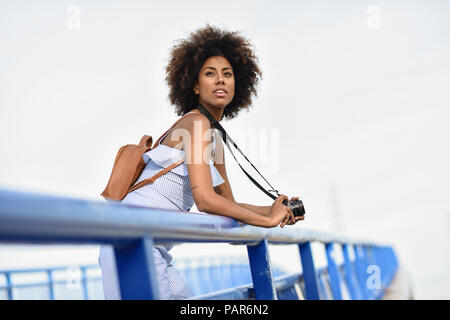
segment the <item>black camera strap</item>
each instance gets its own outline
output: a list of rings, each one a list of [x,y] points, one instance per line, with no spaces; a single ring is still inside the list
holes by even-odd
[[[228,148],[233,157],[239,166],[248,178],[262,191],[267,195],[274,200],[277,199],[279,195],[278,190],[275,190],[259,171],[250,161],[226,132],[224,128],[221,125],[211,114],[205,107],[199,104],[196,108],[203,114],[207,117],[211,124],[214,128],[218,129],[223,141]],[[258,183],[254,178],[250,176],[247,172],[241,165],[235,156],[230,147],[229,143],[237,150],[241,153],[243,157],[247,160],[256,171],[272,189],[271,190],[267,190]],[[270,193],[271,192],[274,192],[278,195],[276,196]]]

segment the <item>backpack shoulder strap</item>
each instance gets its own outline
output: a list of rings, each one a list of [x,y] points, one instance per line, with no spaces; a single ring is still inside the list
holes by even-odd
[[[182,163],[183,163],[184,159],[180,159],[180,160],[174,163],[160,171],[158,173],[151,177],[141,181],[128,190],[127,194],[128,193],[144,186],[150,183],[153,183],[155,180],[171,170],[176,167]]]
[[[144,135],[141,139],[139,145],[141,146],[145,146],[150,148],[152,145],[152,137],[147,135]]]
[[[128,189],[127,194],[146,185],[150,183],[152,183],[157,179],[163,175],[184,162],[184,159],[181,159],[176,162],[163,169],[151,177],[143,180]],[[171,129],[175,126],[183,119],[190,114],[195,113],[197,112],[189,112],[180,118],[161,136],[156,142],[152,148],[152,149],[159,145],[159,142],[168,134]],[[143,136],[141,140],[140,145],[144,145],[145,143],[148,147],[149,142],[151,146],[151,137],[147,136]]]

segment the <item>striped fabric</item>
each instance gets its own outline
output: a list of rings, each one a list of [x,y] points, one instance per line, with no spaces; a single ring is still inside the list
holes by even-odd
[[[190,211],[194,201],[190,186],[187,166],[183,163],[165,174],[152,183],[131,192],[122,200],[121,205],[127,205],[167,209],[172,210]],[[153,249],[157,278],[161,299],[185,299],[191,297],[193,293],[184,280],[172,264],[172,256],[167,252],[174,246],[169,243],[162,245],[155,245]],[[152,176],[164,168],[184,157],[184,151],[159,144],[156,148],[146,152],[143,156],[146,166],[138,179],[137,183]],[[103,287],[105,299],[120,299],[120,292],[113,247],[109,245],[100,246],[99,263],[102,270]],[[214,188],[225,182],[211,160],[210,169]],[[215,150],[215,135],[213,135],[213,153]]]

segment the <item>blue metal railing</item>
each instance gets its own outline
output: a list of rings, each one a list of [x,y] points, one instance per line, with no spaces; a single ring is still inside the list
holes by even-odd
[[[91,299],[103,299],[100,270],[98,265],[71,265],[68,266],[41,268],[20,269],[0,270],[0,299],[14,300],[15,299],[32,299],[36,298],[53,300],[58,298],[63,299],[68,299],[72,298],[88,300]],[[25,275],[25,279],[20,278]],[[94,271],[92,275],[90,271]]]
[[[114,248],[122,299],[159,299],[151,248],[154,244],[166,242],[223,242],[247,246],[252,279],[251,284],[197,296],[196,299],[238,298],[243,299],[294,299],[303,297],[310,299],[342,298],[343,287],[347,289],[351,299],[379,299],[391,282],[398,266],[396,256],[392,247],[361,239],[354,239],[330,233],[298,228],[263,228],[238,224],[234,219],[218,216],[125,206],[115,203],[110,203],[0,189],[0,242],[10,243],[111,244]],[[294,244],[298,246],[303,272],[274,278],[268,248],[269,244]],[[315,266],[312,247],[313,242],[323,243],[326,249],[327,267],[319,269]],[[343,264],[338,264],[335,257],[336,246],[342,246]]]
[[[0,270],[0,300],[21,300],[26,299],[53,300],[57,299],[98,300],[104,299],[100,265],[72,265],[55,267],[16,269]],[[195,258],[175,258],[172,262],[195,294],[199,295],[243,285],[248,285],[252,281],[247,257],[233,255],[231,256],[202,256]],[[278,267],[273,268],[275,277],[287,274],[284,270]]]

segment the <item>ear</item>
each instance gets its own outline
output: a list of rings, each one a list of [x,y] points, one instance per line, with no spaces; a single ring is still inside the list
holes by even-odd
[[[197,82],[195,82],[193,89],[194,92],[197,96],[199,93],[199,87]]]

